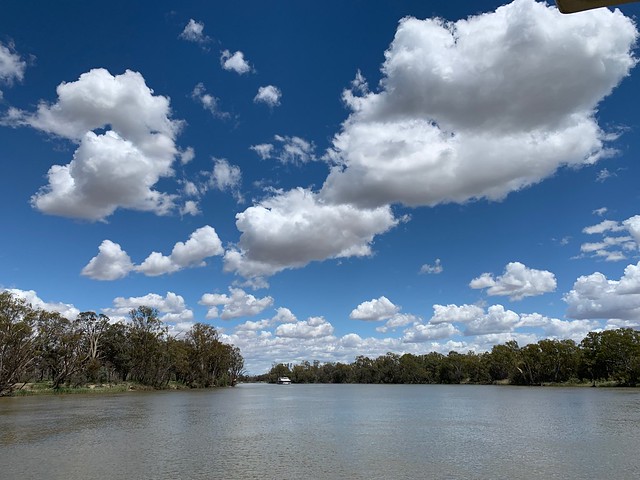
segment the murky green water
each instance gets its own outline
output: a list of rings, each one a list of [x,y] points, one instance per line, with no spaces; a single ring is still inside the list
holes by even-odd
[[[0,398],[0,479],[94,479],[460,479],[572,478],[579,479],[640,478],[640,390],[573,388],[532,388],[463,386],[296,385],[286,386],[247,384],[229,390],[135,393],[113,395]]]

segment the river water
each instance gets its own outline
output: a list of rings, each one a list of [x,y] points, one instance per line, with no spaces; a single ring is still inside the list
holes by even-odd
[[[640,390],[615,389],[416,385],[292,385],[242,384],[234,388],[200,391],[147,392],[106,395],[77,395],[0,398],[0,479],[25,479],[295,479],[585,479],[640,478]]]

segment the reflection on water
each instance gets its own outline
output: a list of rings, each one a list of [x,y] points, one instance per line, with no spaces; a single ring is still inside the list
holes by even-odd
[[[76,479],[80,480],[116,478],[139,479],[269,479],[336,479],[467,478],[640,478],[640,391],[579,388],[533,388],[466,386],[296,385],[287,386],[247,384],[228,390],[129,393],[112,395],[0,398],[0,478]]]

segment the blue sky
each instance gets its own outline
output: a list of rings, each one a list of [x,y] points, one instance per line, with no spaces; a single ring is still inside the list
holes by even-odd
[[[544,338],[582,338],[589,330],[640,326],[640,234],[637,95],[640,90],[635,57],[637,4],[563,16],[553,6],[528,0],[474,3],[330,1],[322,2],[113,2],[102,10],[75,0],[58,5],[8,1],[0,18],[0,201],[0,287],[72,318],[80,311],[96,310],[116,321],[141,304],[156,307],[174,335],[196,322],[208,322],[242,350],[248,371],[261,373],[274,362],[310,360],[352,362],[356,355],[484,350],[513,338],[523,345]]]

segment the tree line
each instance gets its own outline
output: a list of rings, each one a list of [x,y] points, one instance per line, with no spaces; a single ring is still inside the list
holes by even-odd
[[[465,354],[452,351],[445,355],[434,352],[421,355],[388,353],[374,359],[359,355],[352,364],[336,363],[304,362],[295,365],[275,364],[267,374],[251,378],[255,380],[274,382],[281,376],[289,376],[294,383],[362,383],[385,384],[458,384],[462,383],[483,384],[506,383],[514,385],[537,385],[557,383],[592,383],[604,382],[621,386],[635,386],[640,384],[640,332],[628,328],[591,332],[578,344],[572,340],[561,340],[547,339],[521,347],[515,340],[494,346],[490,352],[480,353],[469,352]]]
[[[5,290],[0,294],[0,396],[9,395],[29,382],[49,382],[54,390],[65,386],[77,387],[92,383],[134,382],[155,388],[166,388],[171,381],[192,388],[234,385],[244,370],[244,360],[238,348],[221,342],[216,328],[198,322],[180,338],[170,335],[167,327],[159,318],[157,310],[143,305],[130,311],[130,321],[112,323],[107,316],[93,312],[81,312],[75,320],[70,320],[58,313],[36,308]]]

